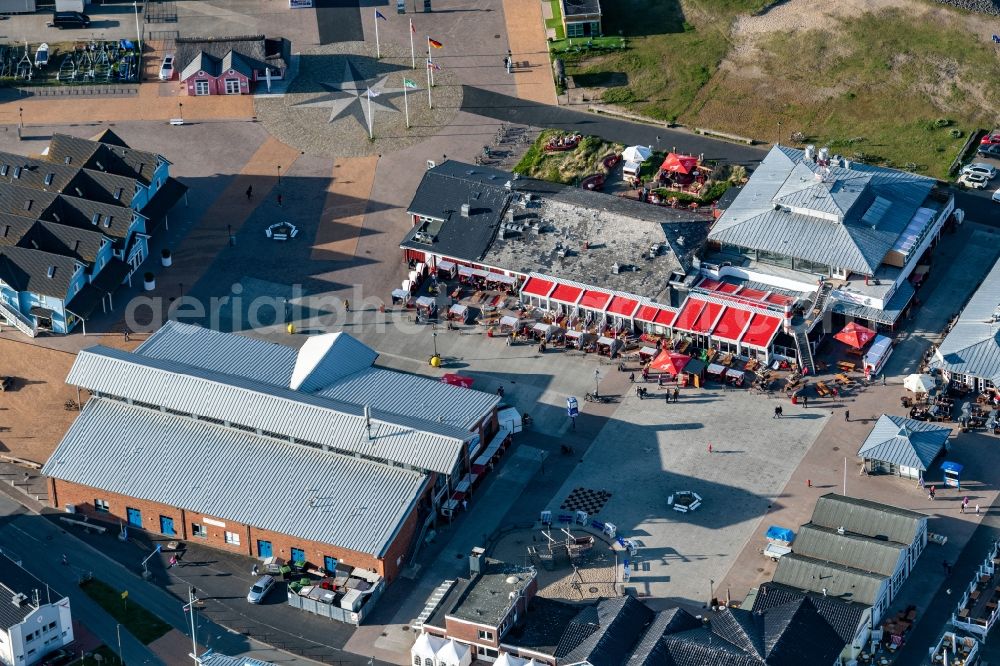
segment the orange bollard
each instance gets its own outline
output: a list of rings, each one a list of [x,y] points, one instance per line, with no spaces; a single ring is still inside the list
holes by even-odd
[[[807,487],[812,487],[811,480],[812,479],[807,479]]]

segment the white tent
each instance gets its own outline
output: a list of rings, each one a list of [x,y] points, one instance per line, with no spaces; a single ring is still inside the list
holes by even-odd
[[[460,643],[456,643],[453,638],[437,651],[436,655],[438,666],[469,666],[472,660],[469,646]]]
[[[911,374],[905,378],[903,384],[906,389],[915,393],[927,393],[936,386],[935,380],[927,374]]]
[[[526,666],[530,663],[535,663],[533,659],[531,661],[502,652],[496,661],[494,661],[494,666]]]
[[[622,154],[622,158],[627,162],[633,162],[642,163],[649,159],[652,155],[652,147],[635,145],[637,146],[631,146],[625,149]]]
[[[445,640],[422,632],[414,644],[411,648],[411,660],[416,663],[415,659],[418,657],[425,663],[435,664],[436,657],[438,652],[445,644]]]

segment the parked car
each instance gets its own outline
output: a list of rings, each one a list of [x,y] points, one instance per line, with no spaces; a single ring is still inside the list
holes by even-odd
[[[978,151],[979,155],[994,158],[1000,158],[1000,144],[984,144],[979,147]]]
[[[1000,133],[995,133],[991,134],[988,134],[981,139],[981,145],[995,145],[1000,144]]]
[[[991,165],[984,163],[972,163],[962,168],[961,175],[970,174],[977,174],[985,176],[988,179],[993,179],[996,175],[996,168]]]
[[[1000,203],[1000,189],[997,189],[993,194],[991,198],[994,203]]]
[[[162,81],[168,81],[173,77],[174,71],[174,54],[168,54],[164,56],[159,72],[159,79]]]
[[[257,582],[253,584],[247,596],[247,601],[252,604],[260,604],[274,586],[276,582],[275,578],[269,575],[260,577]]]
[[[38,664],[38,666],[63,666],[73,661],[76,655],[66,648],[62,648],[47,654]]]
[[[973,189],[984,189],[987,187],[989,180],[986,176],[979,174],[972,173],[968,174],[963,174],[958,180],[958,184],[963,185],[968,188]]]
[[[90,17],[83,13],[76,11],[66,11],[62,12],[55,12],[52,23],[53,26],[59,29],[88,28],[91,23]]]

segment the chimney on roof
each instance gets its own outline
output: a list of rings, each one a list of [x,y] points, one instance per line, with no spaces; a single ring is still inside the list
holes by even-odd
[[[470,577],[474,577],[481,573],[481,563],[485,553],[485,549],[481,547],[474,547],[469,556],[469,561]]]

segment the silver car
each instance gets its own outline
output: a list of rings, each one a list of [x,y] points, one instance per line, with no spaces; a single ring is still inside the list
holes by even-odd
[[[996,169],[992,166],[985,163],[972,163],[962,168],[961,175],[976,174],[984,176],[989,180],[996,176]]]
[[[276,581],[271,575],[266,575],[259,578],[257,582],[253,584],[247,596],[247,601],[252,604],[260,604],[274,586]]]

